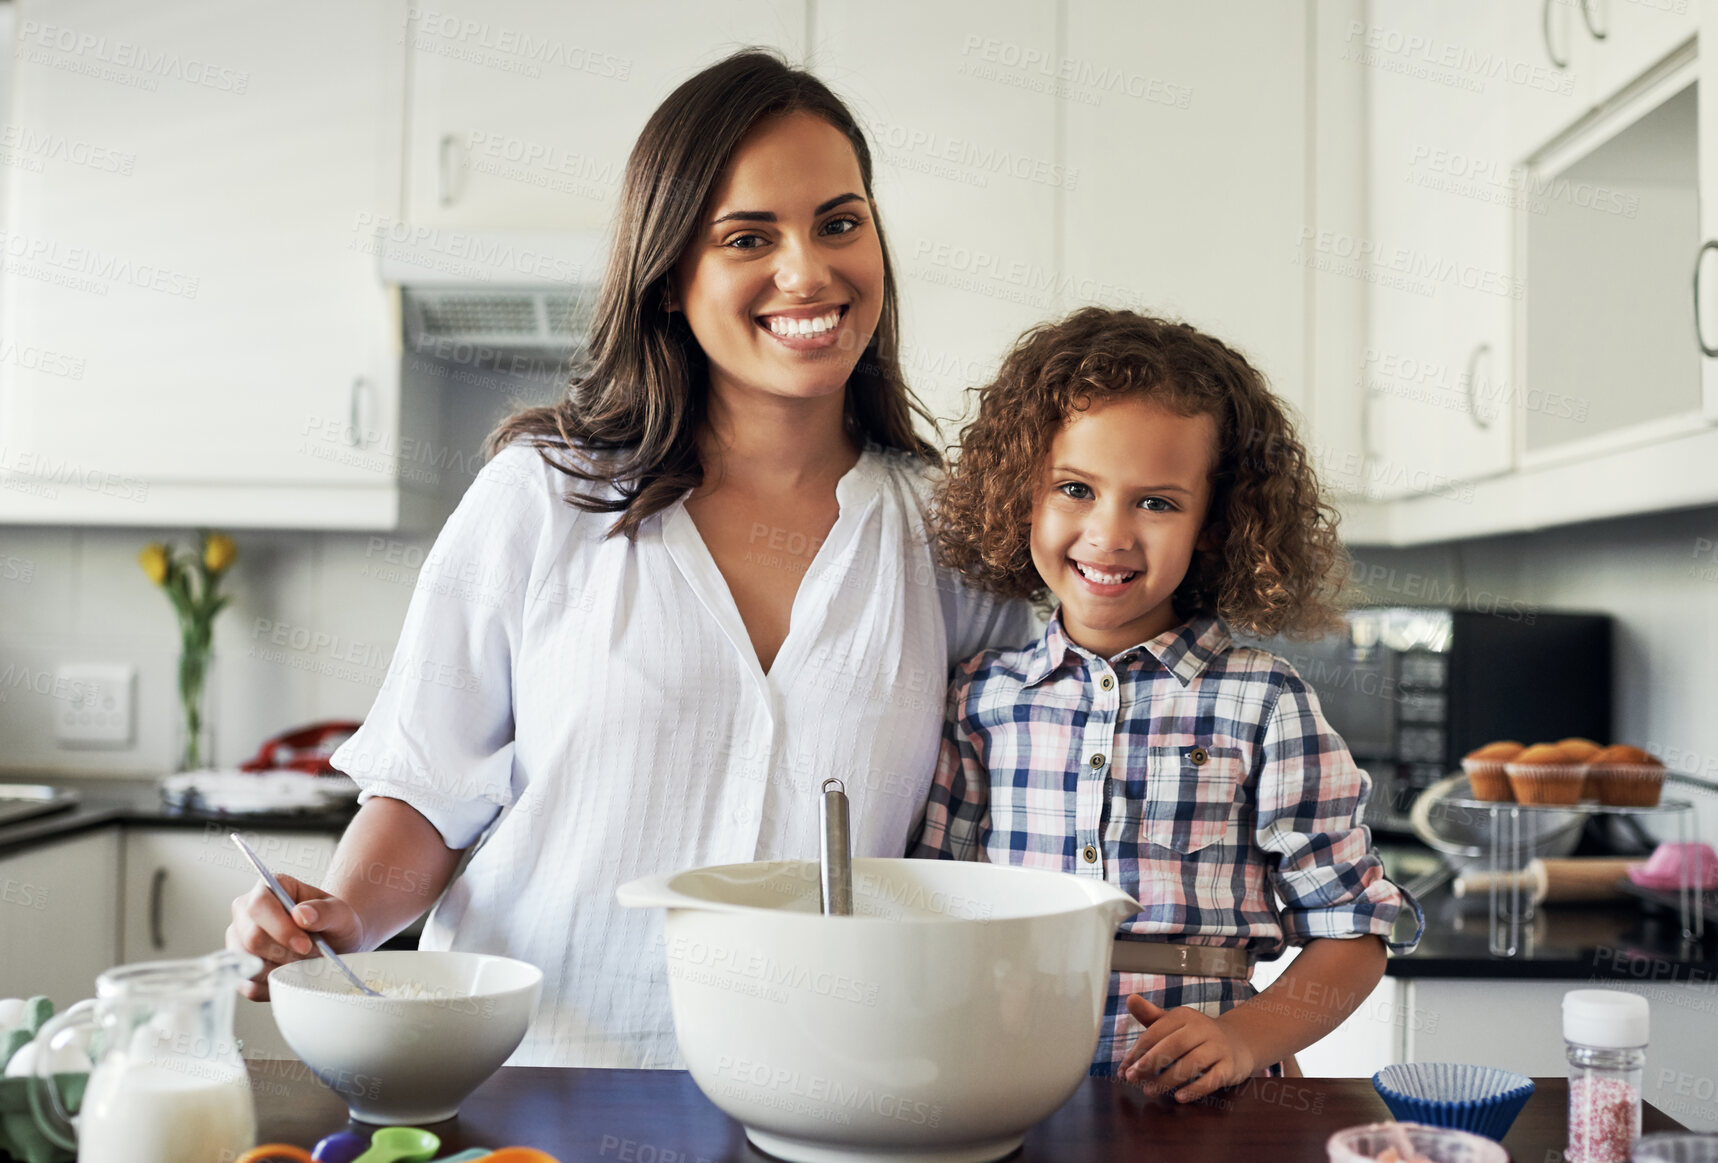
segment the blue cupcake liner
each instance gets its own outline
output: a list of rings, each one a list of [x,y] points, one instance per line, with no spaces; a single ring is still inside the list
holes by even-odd
[[[1455,1063],[1426,1062],[1390,1065],[1373,1075],[1373,1085],[1394,1117],[1400,1121],[1412,1121],[1471,1132],[1500,1141],[1535,1090],[1533,1081],[1524,1075],[1494,1067]]]

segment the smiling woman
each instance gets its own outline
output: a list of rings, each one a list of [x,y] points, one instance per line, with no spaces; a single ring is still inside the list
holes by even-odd
[[[649,120],[631,156],[588,356],[558,405],[515,414],[491,436],[488,461],[424,562],[388,679],[362,728],[331,759],[363,787],[363,806],[343,840],[326,888],[280,878],[298,903],[290,913],[261,893],[238,899],[228,940],[276,965],[309,955],[308,929],[342,952],[373,949],[440,895],[421,947],[505,954],[544,970],[542,999],[516,1064],[678,1066],[660,926],[615,902],[617,886],[664,870],[815,855],[820,783],[835,776],[848,787],[854,856],[900,856],[930,786],[951,664],[981,648],[1024,642],[1030,621],[1023,603],[981,595],[936,566],[925,527],[935,452],[913,427],[920,410],[897,367],[895,292],[864,138],[844,105],[814,77],[764,52],[744,52],[717,63],[678,87]]]

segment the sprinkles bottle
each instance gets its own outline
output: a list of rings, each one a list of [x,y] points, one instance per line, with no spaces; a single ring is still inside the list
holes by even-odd
[[[1645,997],[1614,990],[1574,990],[1565,994],[1562,1007],[1569,1085],[1568,1141],[1565,1156],[1568,1163],[1628,1163],[1633,1141],[1640,1135],[1641,1085],[1649,1034],[1649,1006]]]

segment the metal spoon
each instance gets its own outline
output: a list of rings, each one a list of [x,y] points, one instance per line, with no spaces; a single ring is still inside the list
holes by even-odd
[[[831,778],[823,781],[820,811],[823,825],[820,858],[822,912],[826,915],[851,915],[853,911],[848,802],[841,779]]]
[[[258,873],[266,885],[290,915],[296,903],[267,868],[258,856],[238,833],[229,833],[231,839]],[[369,987],[332,949],[319,934],[309,933],[310,938],[325,958],[329,959],[344,975],[366,995],[377,997],[384,996]]]

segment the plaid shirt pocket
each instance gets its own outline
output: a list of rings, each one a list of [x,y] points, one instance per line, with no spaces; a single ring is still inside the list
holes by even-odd
[[[1147,748],[1145,779],[1127,781],[1130,810],[1138,813],[1138,841],[1170,849],[1188,855],[1221,842],[1229,832],[1239,789],[1247,774],[1247,764],[1237,748],[1200,744],[1179,746],[1154,746]]]

